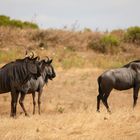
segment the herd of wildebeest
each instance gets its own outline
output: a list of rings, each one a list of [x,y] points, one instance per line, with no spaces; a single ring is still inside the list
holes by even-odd
[[[26,56],[22,59],[17,59],[4,65],[4,66],[0,68],[0,94],[6,93],[9,92],[11,93],[11,111],[10,115],[11,117],[15,117],[16,116],[16,112],[18,97],[19,99],[19,103],[21,106],[25,114],[25,116],[29,116],[24,106],[24,99],[26,94],[32,94],[33,102],[33,114],[35,114],[35,107],[36,103],[35,98],[35,93],[38,92],[38,113],[40,114],[41,95],[42,95],[44,85],[48,83],[48,80],[51,80],[56,77],[56,74],[54,69],[52,65],[52,59],[48,58],[47,56],[43,59],[40,60],[40,57],[38,56],[35,57],[33,52],[32,51],[32,55],[28,55],[26,51]],[[107,100],[109,96],[112,89],[122,90],[126,90],[132,88],[133,88],[133,106],[134,108],[137,102],[137,101],[140,84],[140,60],[134,60],[136,61],[132,61],[125,65],[119,68],[108,70],[106,71],[98,77],[97,82],[98,80],[98,91],[99,93],[97,97],[97,110],[99,113],[100,109],[100,101],[101,99],[103,103],[107,109],[108,112],[110,112],[109,106]],[[20,99],[19,97],[20,94]]]
[[[37,56],[38,57],[34,57],[34,53],[32,53],[32,56],[28,56],[26,52],[26,54],[25,58],[21,59],[18,59],[7,64],[3,66],[0,70],[0,94],[10,92],[11,94],[11,111],[10,116],[15,117],[16,115],[16,109],[19,93],[20,95],[19,104],[20,104],[26,116],[28,116],[28,115],[23,103],[25,96],[28,93],[32,93],[33,101],[34,106],[33,113],[35,113],[35,93],[37,90],[38,94],[38,100],[39,114],[40,112],[40,106],[41,100],[40,100],[43,88],[43,86],[47,83],[49,79],[52,80],[56,75],[53,67],[51,63],[52,63],[52,59],[50,60],[47,56],[45,59],[39,60],[41,59]]]

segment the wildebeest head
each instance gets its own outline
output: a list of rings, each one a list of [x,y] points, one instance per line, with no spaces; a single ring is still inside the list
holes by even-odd
[[[24,59],[17,59],[16,62],[21,62],[22,61],[26,66],[28,73],[29,76],[34,78],[37,79],[40,75],[41,77],[41,70],[38,59],[39,59],[38,55],[37,57],[34,57],[34,55],[32,52],[32,56],[28,56],[26,55]]]
[[[28,70],[30,71],[30,75],[34,77],[36,80],[40,75],[41,77],[41,73],[43,68],[40,67],[40,62],[39,61],[40,57],[39,56],[35,57],[34,58],[34,53],[32,52],[31,51],[32,55],[28,55],[28,53],[26,50],[25,56],[25,60],[27,64]]]
[[[56,77],[56,75],[53,67],[51,63],[52,63],[53,60],[52,59],[48,61],[47,64],[47,68],[46,66],[47,70],[47,74],[49,79],[51,80]]]
[[[42,65],[44,65],[44,69],[46,73],[46,77],[51,80],[56,77],[56,75],[53,67],[51,63],[52,63],[53,60],[51,60],[53,59],[49,60],[48,56],[46,61],[46,59],[41,61]]]
[[[31,76],[33,76],[36,80],[40,75],[41,77],[41,69],[39,64],[38,57],[33,58],[27,57],[28,58],[24,58],[26,59],[27,67],[29,71]]]

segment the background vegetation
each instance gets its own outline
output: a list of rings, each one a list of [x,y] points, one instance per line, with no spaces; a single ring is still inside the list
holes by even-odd
[[[134,27],[130,27],[126,29],[118,29],[108,32],[107,30],[106,32],[92,31],[91,29],[87,28],[81,31],[71,30],[66,28],[62,29],[49,29],[43,30],[39,29],[38,25],[33,23],[27,22],[23,22],[19,20],[14,20],[7,16],[2,15],[0,18],[0,63],[5,63],[20,57],[24,57],[25,50],[34,51],[42,57],[48,56],[54,58],[54,63],[56,67],[60,67],[64,69],[68,69],[77,67],[78,68],[91,68],[95,67],[102,68],[112,68],[121,66],[126,63],[135,59],[139,59],[140,47],[140,27],[136,26]]]
[[[0,15],[0,26],[8,26],[22,28],[28,28],[37,29],[38,27],[38,25],[34,23],[25,21],[26,22],[24,22],[20,20],[10,19],[10,17],[4,15]]]
[[[46,56],[53,58],[53,63],[57,77],[52,81],[49,80],[48,84],[44,88],[42,96],[41,111],[41,115],[38,115],[37,105],[36,108],[36,114],[32,116],[32,97],[29,93],[25,99],[25,106],[31,117],[25,117],[19,104],[17,110],[17,118],[13,119],[9,118],[10,106],[11,98],[10,94],[1,94],[0,103],[0,140],[13,140],[11,139],[19,140],[57,140],[89,140],[93,139],[102,140],[139,140],[140,136],[140,104],[139,100],[135,109],[132,108],[133,100],[132,90],[119,91],[113,90],[109,98],[109,104],[111,108],[112,114],[108,114],[105,107],[101,103],[101,113],[96,113],[96,103],[98,92],[97,78],[105,69],[119,67],[126,63],[135,59],[140,59],[140,40],[139,35],[140,31],[140,27],[131,27],[125,30],[119,29],[108,32],[91,31],[88,27],[81,31],[69,30],[67,28],[61,29],[49,29],[43,30],[36,28],[21,26],[15,22],[9,25],[6,21],[2,20],[0,26],[0,64],[1,66],[8,62],[12,61],[18,58],[25,58],[25,50],[32,51],[34,52],[42,58]]]

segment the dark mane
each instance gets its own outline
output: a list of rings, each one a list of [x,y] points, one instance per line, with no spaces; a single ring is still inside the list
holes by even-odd
[[[8,63],[1,67],[1,69],[5,67],[10,64],[14,63],[15,62],[21,62],[26,61],[24,60],[30,57],[26,57],[22,59],[17,59],[14,61],[12,61]]]
[[[1,67],[1,69],[5,67],[10,64],[14,63],[15,62],[22,62],[26,59],[25,58],[23,59],[17,59],[14,61],[12,61],[8,63]]]
[[[14,61],[13,61],[11,62],[10,62],[6,64],[0,68],[1,69],[5,68],[7,65],[14,63]]]
[[[16,62],[20,62],[24,61],[24,60],[29,58],[30,57],[26,57],[22,59],[16,59]]]
[[[140,61],[140,60],[136,60],[129,62],[130,63],[123,65],[125,66],[122,66],[127,68],[131,65],[130,64],[137,62],[135,63],[139,63]]]

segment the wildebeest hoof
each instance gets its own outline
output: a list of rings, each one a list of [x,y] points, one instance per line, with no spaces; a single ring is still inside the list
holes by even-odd
[[[11,113],[10,116],[10,117],[15,118],[17,116]]]
[[[10,115],[11,118],[16,119],[17,119],[17,116],[13,115]]]
[[[104,117],[104,120],[108,120],[108,118],[106,117]]]
[[[100,113],[100,110],[95,111],[99,113]]]
[[[106,111],[111,115],[113,113],[109,110]]]
[[[29,114],[25,114],[26,117],[30,117]]]

